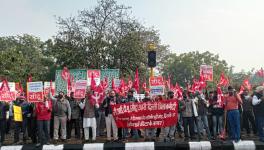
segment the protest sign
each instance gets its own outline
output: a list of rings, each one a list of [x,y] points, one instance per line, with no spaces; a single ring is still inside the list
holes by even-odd
[[[161,76],[157,76],[159,77],[151,77],[149,78],[150,90],[150,95],[164,95],[164,84],[163,77]]]
[[[14,121],[22,122],[23,121],[22,116],[22,111],[21,107],[13,105],[14,119]]]
[[[213,67],[209,65],[201,65],[200,68],[200,76],[203,76],[204,77],[206,81],[213,81]]]
[[[14,82],[10,82],[4,81],[6,82],[0,82],[0,88],[1,86],[0,95],[0,101],[11,101],[16,99],[16,95],[15,84]]]
[[[37,82],[27,82],[27,100],[30,102],[37,102],[42,101],[44,97],[43,96],[43,82],[41,81]]]
[[[74,98],[79,99],[85,98],[86,91],[87,85],[87,81],[85,80],[78,80],[77,82],[76,80],[74,94]]]
[[[50,90],[53,97],[55,94],[55,82],[44,82],[44,94],[46,97],[47,95],[48,97]]]
[[[130,103],[111,105],[113,111],[113,115],[116,122],[117,127],[120,128],[131,128],[135,129],[154,128],[160,128],[167,127],[172,125],[176,125],[178,118],[178,101],[176,100],[171,100],[169,101],[150,102]]]

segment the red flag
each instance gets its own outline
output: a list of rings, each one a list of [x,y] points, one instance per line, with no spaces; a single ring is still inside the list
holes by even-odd
[[[193,92],[200,91],[200,83],[197,79],[193,79],[193,84],[191,88],[192,93]]]
[[[8,82],[5,78],[2,82],[2,86],[0,87],[0,91],[10,91],[9,84],[8,86]]]
[[[70,76],[70,72],[67,67],[64,67],[61,73],[61,75],[62,79],[66,81],[67,80],[69,80]]]
[[[249,90],[251,90],[251,85],[248,79],[245,79],[243,82],[243,86],[247,88]]]
[[[244,89],[244,86],[241,85],[239,93],[238,92],[239,95],[243,93]]]
[[[202,73],[200,75],[199,82],[200,86],[200,90],[204,89],[205,87],[206,89],[206,81],[202,70]]]
[[[138,68],[136,68],[135,76],[134,78],[133,89],[134,87],[137,92],[138,94],[139,92],[139,81]]]
[[[112,89],[115,89],[115,82],[113,77],[112,80]]]
[[[147,84],[145,79],[144,82],[142,85],[142,88],[145,92],[147,88]]]
[[[229,85],[229,81],[227,77],[225,77],[224,73],[221,73],[220,80],[218,84],[218,86],[225,86]]]
[[[128,88],[131,89],[133,85],[133,83],[131,79],[131,77],[129,77],[128,82]]]
[[[96,88],[96,82],[94,78],[94,74],[92,72],[91,79],[91,84],[90,88],[93,92]]]
[[[120,78],[120,82],[119,91],[122,96],[123,95],[125,94],[125,83],[123,77],[121,80]]]
[[[32,82],[32,76],[31,73],[28,77],[27,82]]]

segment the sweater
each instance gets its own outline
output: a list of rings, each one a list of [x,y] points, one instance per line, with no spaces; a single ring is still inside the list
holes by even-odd
[[[81,109],[84,109],[83,118],[94,118],[95,116],[95,106],[94,106],[90,103],[88,99],[85,99],[82,103],[81,101],[79,105]]]
[[[228,96],[227,98],[226,96],[225,102],[226,106],[225,104],[225,110],[229,111],[232,110],[237,110],[239,106],[240,103],[242,103],[241,99],[237,98],[239,97],[233,96]]]
[[[37,120],[49,120],[51,119],[52,105],[52,101],[47,101],[45,102],[40,102],[36,103],[36,110],[35,110],[36,112]],[[47,102],[47,107],[46,105]]]

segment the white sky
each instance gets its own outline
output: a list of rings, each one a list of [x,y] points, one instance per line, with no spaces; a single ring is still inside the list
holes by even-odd
[[[159,31],[163,44],[168,44],[173,52],[180,53],[197,50],[200,51],[210,51],[214,53],[219,54],[221,59],[225,59],[229,65],[235,66],[235,71],[239,71],[243,69],[247,71],[253,68],[259,69],[264,63],[264,2],[263,0],[118,0],[118,2],[132,7],[132,15],[139,19],[143,23],[149,27],[153,26]],[[65,17],[77,15],[77,11],[86,8],[92,8],[97,0],[0,0],[0,36],[6,36],[27,33],[40,37],[43,41],[55,35],[58,30],[56,24],[55,15]]]

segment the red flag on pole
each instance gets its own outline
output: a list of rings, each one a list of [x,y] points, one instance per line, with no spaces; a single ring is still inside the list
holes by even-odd
[[[139,81],[138,68],[136,68],[135,76],[134,78],[133,89],[134,87],[137,92],[138,94],[139,92]]]
[[[239,94],[239,95],[243,93],[244,89],[244,86],[241,85],[240,88],[240,90],[238,94]]]
[[[249,90],[251,90],[251,85],[248,79],[245,79],[243,82],[243,86],[247,88]]]
[[[91,84],[90,89],[94,91],[96,88],[96,82],[94,77],[94,73],[92,73],[91,78]]]
[[[225,73],[221,73],[220,80],[218,84],[218,86],[225,86],[229,85],[229,81],[227,77],[223,74]]]
[[[205,87],[206,89],[206,81],[202,70],[202,73],[200,75],[199,82],[200,86],[200,90],[204,89]]]
[[[30,73],[27,80],[27,82],[32,82],[32,75]]]

